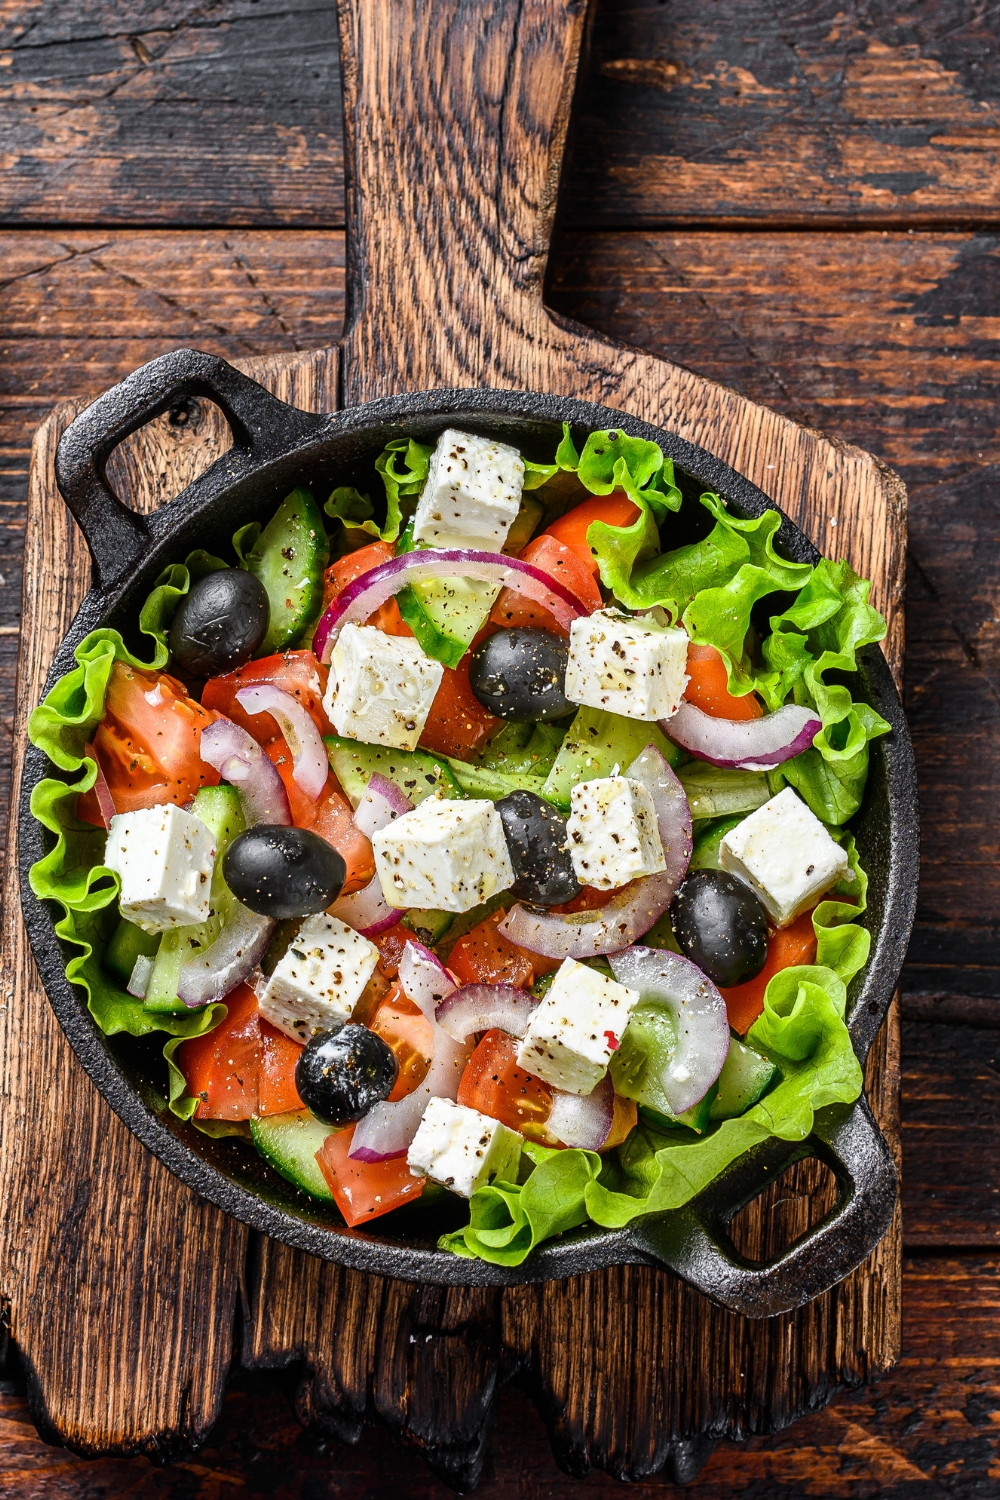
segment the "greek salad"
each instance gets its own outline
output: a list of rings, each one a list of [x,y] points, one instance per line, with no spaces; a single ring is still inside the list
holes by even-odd
[[[871,740],[890,727],[849,689],[858,648],[883,637],[884,622],[846,562],[799,563],[782,554],[777,511],[744,520],[679,474],[656,444],[613,430],[576,436],[567,428],[554,455],[530,456],[488,435],[448,428],[434,443],[394,440],[373,465],[377,498],[345,484],[320,507],[310,488],[295,488],[266,523],[241,527],[226,558],[198,550],[161,573],[131,633],[97,629],[31,719],[31,736],[56,769],[33,790],[32,810],[51,835],[30,876],[35,894],[56,903],[68,971],[105,1034],[161,1035],[166,1110],[261,1157],[298,1189],[360,1229],[451,1193],[468,1211],[439,1243],[456,1254],[516,1265],[541,1242],[587,1222],[613,1227],[687,1202],[743,1151],[769,1136],[804,1139],[818,1107],[857,1098],[863,1082],[845,1022],[848,984],[867,962],[866,881],[849,827],[862,802]]]

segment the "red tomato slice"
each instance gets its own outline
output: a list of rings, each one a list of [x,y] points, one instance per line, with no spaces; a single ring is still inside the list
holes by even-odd
[[[425,1179],[411,1175],[404,1156],[377,1163],[367,1163],[350,1159],[348,1154],[356,1127],[352,1126],[327,1136],[316,1159],[334,1197],[336,1204],[349,1227],[357,1227],[418,1198],[422,1192]]]
[[[530,987],[538,977],[559,967],[558,961],[550,961],[540,955],[530,954],[513,943],[497,930],[507,913],[501,909],[491,915],[459,939],[448,958],[448,966],[460,984],[487,983],[492,984],[505,983],[524,988]]]
[[[94,733],[93,743],[117,812],[121,813],[166,803],[186,804],[203,785],[218,785],[220,774],[199,757],[201,731],[218,717],[187,696],[183,683],[168,675],[141,671],[119,661],[114,664],[109,681],[103,720]],[[85,820],[103,826],[92,791],[78,798],[77,811]]]
[[[740,985],[721,989],[726,1005],[731,1027],[742,1036],[746,1035],[754,1021],[762,1014],[765,990],[770,979],[784,968],[815,963],[817,941],[810,911],[798,918],[787,927],[772,932],[769,937],[767,959],[764,967],[755,978]]]
[[[377,541],[340,558],[327,569],[324,575],[323,612],[346,586],[365,573],[392,559],[395,554],[392,546],[381,541]],[[412,632],[401,616],[395,599],[390,599],[370,616],[366,623],[373,625],[390,635],[403,636],[412,636]]]
[[[570,914],[590,910],[598,910],[609,904],[616,893],[615,889],[607,890],[584,886],[576,897],[570,901],[551,908],[554,912],[561,914]]]
[[[520,555],[522,559],[541,569],[570,589],[588,614],[601,608],[603,602],[593,568],[582,561],[575,551],[551,534],[543,533],[528,544]],[[506,628],[521,627],[542,628],[566,637],[570,634],[548,611],[524,596],[506,587],[498,597],[490,616],[492,623]]]
[[[265,1116],[301,1110],[304,1106],[295,1085],[295,1069],[302,1047],[261,1017],[260,1024],[261,1046],[260,1051],[257,1114]]]
[[[324,736],[334,732],[322,707],[328,672],[311,651],[296,650],[255,660],[229,674],[209,679],[202,694],[202,706],[217,711],[243,728],[260,744],[265,746],[280,737],[281,732],[276,720],[268,713],[249,715],[236,700],[236,692],[246,687],[266,684],[275,686],[303,704]]]
[[[288,795],[294,826],[315,832],[328,841],[344,858],[347,870],[343,893],[347,894],[368,884],[375,872],[373,851],[370,842],[355,826],[351,808],[332,771],[318,800],[314,802],[303,792],[295,780],[292,757],[283,736],[263,747],[278,770]]]
[[[396,925],[384,933],[372,939],[380,951],[379,966],[388,979],[395,979],[398,973],[398,967],[407,941],[414,940],[414,933],[399,920]]]
[[[485,1033],[472,1055],[460,1082],[457,1098],[459,1103],[478,1110],[535,1140],[549,1143],[545,1123],[551,1109],[552,1095],[548,1085],[516,1066],[518,1042],[503,1031],[494,1029]]]
[[[205,1119],[247,1120],[257,1111],[262,1040],[257,1000],[253,991],[245,984],[237,987],[226,999],[227,1015],[219,1026],[204,1035],[184,1041],[176,1050],[176,1061],[185,1078],[189,1094],[201,1099],[195,1117]]]
[[[728,675],[725,663],[719,652],[713,646],[690,642],[687,655],[687,670],[689,678],[683,697],[708,715],[742,721],[763,718],[763,708],[753,692],[741,697],[731,694],[728,689]]]
[[[628,526],[636,520],[640,513],[639,508],[622,492],[617,491],[605,496],[595,496],[583,502],[549,525],[543,534],[553,536],[575,553],[595,579],[598,575],[598,565],[587,541],[587,530],[594,521],[603,521],[609,525]]]
[[[430,1023],[417,1006],[404,995],[401,985],[397,982],[378,1006],[367,1025],[388,1044],[396,1056],[400,1071],[389,1097],[391,1103],[408,1095],[422,1082],[428,1071],[434,1050],[434,1035]]]
[[[487,711],[472,692],[469,677],[471,652],[484,636],[481,632],[454,670],[446,668],[419,741],[421,747],[437,754],[468,760],[471,754],[481,749],[502,726],[502,721]]]

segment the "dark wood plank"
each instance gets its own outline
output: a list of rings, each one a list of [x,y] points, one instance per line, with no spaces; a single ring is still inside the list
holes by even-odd
[[[55,7],[42,0],[3,0],[0,9],[0,126],[4,155],[0,186],[0,219],[8,223],[299,225],[321,227],[343,223],[343,165],[334,7],[330,0],[173,0],[127,6],[104,0]]]

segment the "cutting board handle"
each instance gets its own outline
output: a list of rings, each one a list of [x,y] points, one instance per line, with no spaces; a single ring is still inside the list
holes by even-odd
[[[347,210],[347,330],[343,344],[342,398],[345,405],[415,389],[514,383],[511,378],[490,379],[497,362],[510,371],[517,345],[525,349],[523,386],[533,385],[531,348],[538,339],[542,288],[571,103],[587,12],[587,0],[338,0],[344,104]]]

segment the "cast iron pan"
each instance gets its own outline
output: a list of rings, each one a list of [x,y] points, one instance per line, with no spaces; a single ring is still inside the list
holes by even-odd
[[[23,909],[31,946],[51,1004],[76,1054],[112,1108],[154,1153],[191,1188],[263,1233],[337,1263],[418,1283],[497,1285],[551,1279],[628,1262],[670,1267],[717,1302],[749,1317],[789,1311],[825,1291],[862,1262],[889,1228],[898,1179],[890,1153],[865,1101],[819,1111],[811,1138],[795,1145],[771,1140],[741,1157],[692,1204],[679,1211],[647,1217],[622,1230],[584,1227],[544,1246],[514,1269],[461,1258],[436,1250],[437,1235],[462,1221],[466,1207],[408,1208],[368,1231],[344,1229],[337,1216],[298,1192],[241,1141],[209,1139],[164,1111],[162,1061],[157,1047],[125,1037],[104,1038],[90,1017],[81,991],[65,980],[66,953],[54,933],[54,911],[33,897],[27,875],[48,837],[29,812],[30,792],[42,777],[60,774],[33,746],[27,753],[20,805],[20,866]],[[57,456],[58,486],[87,540],[94,562],[94,582],[56,656],[47,686],[74,666],[73,649],[94,627],[115,626],[136,649],[138,611],[161,568],[199,546],[221,552],[241,523],[267,519],[290,488],[304,482],[322,496],[335,485],[364,478],[386,442],[403,434],[429,441],[450,424],[497,436],[539,459],[551,454],[565,420],[579,443],[590,430],[613,428],[656,441],[673,458],[686,496],[713,488],[742,516],[756,516],[772,504],[759,489],[703,450],[620,412],[571,399],[499,390],[442,390],[386,399],[321,417],[289,407],[219,358],[182,349],[146,364],[84,411],[62,437]],[[851,987],[848,1016],[855,1050],[863,1062],[895,990],[913,918],[917,880],[918,837],[914,762],[899,697],[879,648],[862,650],[856,692],[889,721],[893,733],[874,742],[864,807],[853,822],[861,856],[870,876],[869,906],[863,920],[874,936],[869,964]],[[148,518],[131,511],[110,491],[104,472],[109,455],[125,437],[185,397],[207,397],[222,409],[232,429],[235,445],[181,495]],[[820,1225],[769,1264],[750,1263],[737,1252],[726,1229],[734,1214],[792,1162],[814,1155],[836,1174],[839,1200]],[[813,563],[819,554],[787,518],[778,535],[788,556]]]

